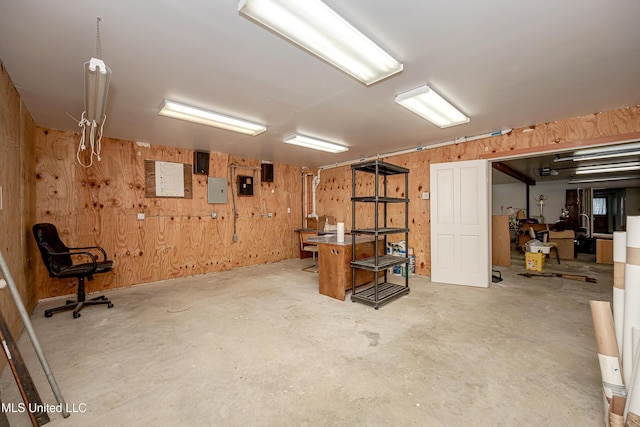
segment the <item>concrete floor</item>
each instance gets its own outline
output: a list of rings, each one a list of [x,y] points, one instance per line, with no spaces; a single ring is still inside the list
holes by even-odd
[[[50,412],[50,426],[336,426],[603,426],[602,391],[589,304],[589,299],[611,299],[612,266],[574,261],[547,262],[545,271],[568,272],[596,277],[598,284],[556,278],[526,278],[516,275],[525,271],[521,255],[512,268],[500,268],[504,280],[482,289],[432,283],[425,277],[411,277],[411,293],[376,310],[363,304],[335,300],[318,294],[317,274],[300,271],[310,260],[294,260],[107,292],[116,307],[88,307],[77,320],[65,312],[44,319],[43,309],[60,304],[60,300],[40,303],[33,314],[33,325],[70,410],[80,410],[64,420],[60,413]],[[57,404],[25,333],[18,339],[21,350],[44,403]],[[0,378],[3,403],[22,402],[9,368],[5,368]],[[7,413],[12,426],[30,426],[26,413]]]

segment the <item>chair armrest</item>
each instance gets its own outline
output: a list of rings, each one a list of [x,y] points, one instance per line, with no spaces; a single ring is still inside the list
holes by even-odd
[[[79,250],[96,249],[100,251],[102,253],[103,257],[103,261],[107,261],[106,251],[101,247],[99,246],[91,246],[87,247],[80,247],[68,248],[71,250]]]
[[[93,266],[93,272],[97,271],[97,264],[95,256],[91,253],[86,251],[80,251],[74,250],[76,249],[85,249],[83,248],[68,248],[71,249],[75,249],[70,251],[60,252],[53,252],[47,249],[46,248],[47,253],[53,256],[63,255],[67,255],[71,256],[76,255],[85,255],[89,257]]]

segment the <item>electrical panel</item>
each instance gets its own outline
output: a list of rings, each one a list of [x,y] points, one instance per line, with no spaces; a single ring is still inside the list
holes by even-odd
[[[208,204],[226,204],[228,199],[227,198],[227,179],[223,178],[218,178],[208,177]]]
[[[253,176],[246,176],[240,175],[237,177],[238,183],[238,196],[253,196]]]
[[[272,164],[266,163],[262,163],[261,166],[261,182],[274,182],[274,165]]]
[[[202,152],[194,151],[194,169],[193,174],[201,174],[208,175],[209,171],[210,152]]]

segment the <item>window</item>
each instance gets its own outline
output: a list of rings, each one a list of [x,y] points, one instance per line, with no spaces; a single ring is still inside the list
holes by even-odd
[[[607,199],[605,198],[594,198],[593,201],[593,214],[596,215],[607,215]]]

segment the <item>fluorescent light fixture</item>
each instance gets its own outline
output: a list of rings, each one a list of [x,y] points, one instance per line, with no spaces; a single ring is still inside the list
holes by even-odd
[[[621,176],[617,177],[609,177],[593,178],[577,179],[573,179],[568,181],[569,184],[578,184],[598,182],[607,182],[614,181],[629,180],[640,179],[640,176]]]
[[[593,155],[597,155],[599,154],[616,152],[633,150],[638,151],[640,150],[640,143],[631,143],[633,144],[618,145],[614,145],[602,147],[585,149],[579,150],[574,152],[574,156]]]
[[[84,118],[93,126],[101,127],[105,116],[106,104],[111,73],[111,69],[100,59],[92,58],[90,61],[84,64],[85,96],[85,114]]]
[[[237,132],[254,136],[266,131],[266,126],[263,124],[254,123],[237,118],[206,110],[201,109],[169,100],[165,99],[159,113],[161,115],[210,126]]]
[[[90,167],[93,163],[94,154],[99,162],[100,161],[101,145],[101,141],[104,122],[106,121],[106,105],[111,73],[111,69],[105,65],[103,60],[95,58],[91,58],[89,62],[84,63],[84,89],[85,109],[80,120],[79,125],[82,129],[81,139],[79,143],[76,157],[81,166],[86,168]],[[81,153],[90,148],[89,159],[87,162],[81,158]]]
[[[640,162],[628,162],[626,163],[622,163],[603,165],[592,166],[580,167],[576,169],[575,173],[579,175],[582,174],[588,174],[605,173],[614,172],[629,171],[640,170]]]
[[[320,0],[239,0],[238,9],[241,15],[262,25],[367,85],[372,84],[402,71],[403,65],[378,46]]]
[[[294,134],[283,138],[283,141],[286,143],[296,145],[307,148],[311,148],[317,150],[333,153],[337,153],[344,152],[348,151],[348,147],[343,145],[313,138],[307,136]]]
[[[426,85],[397,95],[395,99],[396,102],[433,123],[441,128],[449,127],[466,123],[471,120],[458,110],[428,86]]]
[[[595,160],[607,158],[624,157],[629,156],[640,155],[640,143],[632,143],[634,144],[619,145],[574,151],[573,156],[565,157],[558,157],[554,160],[555,162],[568,161],[582,161]]]

